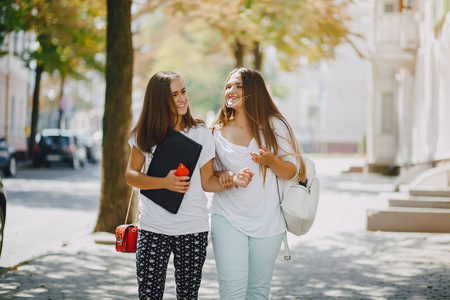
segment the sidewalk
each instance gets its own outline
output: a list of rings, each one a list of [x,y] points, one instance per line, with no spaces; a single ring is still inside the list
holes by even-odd
[[[281,251],[277,261],[271,291],[271,299],[450,299],[450,234],[371,232],[365,230],[365,209],[385,206],[378,197],[378,192],[392,190],[391,179],[379,176],[355,174],[339,174],[323,171],[320,176],[322,187],[317,219],[311,231],[304,237],[289,236],[292,260],[284,262]],[[112,245],[101,245],[94,242],[96,236],[85,232],[71,238],[65,247],[22,264],[18,268],[0,275],[0,299],[137,299],[137,285],[135,277],[134,254],[117,253]],[[208,249],[208,256],[203,270],[204,274],[199,299],[219,299],[217,277],[211,244]],[[173,268],[170,264],[164,299],[175,299]],[[330,165],[318,163],[318,170],[326,170]]]

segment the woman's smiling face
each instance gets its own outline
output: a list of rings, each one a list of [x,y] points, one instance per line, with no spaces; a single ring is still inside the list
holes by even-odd
[[[237,72],[233,74],[232,74],[229,79],[226,85],[225,97],[226,101],[226,106],[235,109],[241,106],[242,106],[243,102],[242,103],[243,97],[243,88],[242,84],[241,75]]]
[[[186,90],[186,87],[182,79],[176,79],[171,82],[170,87],[173,98],[177,108],[177,113],[180,117],[186,114],[188,109],[189,104],[188,103],[188,98]]]

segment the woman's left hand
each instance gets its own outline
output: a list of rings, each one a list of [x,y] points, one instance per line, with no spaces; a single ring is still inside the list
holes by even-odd
[[[259,148],[259,154],[254,152],[250,152],[251,157],[252,155],[252,160],[256,163],[260,165],[265,165],[269,166],[274,160],[275,159],[275,155],[266,148],[263,146],[262,145],[260,150]]]
[[[230,171],[223,171],[218,177],[219,182],[221,186],[227,189],[231,189],[234,185],[233,184],[234,173]]]

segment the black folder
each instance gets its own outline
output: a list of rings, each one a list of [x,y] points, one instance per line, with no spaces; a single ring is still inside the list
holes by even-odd
[[[181,162],[186,166],[189,171],[189,177],[191,178],[196,166],[202,149],[202,145],[196,142],[185,135],[171,128],[170,127],[167,134],[162,143],[157,145],[147,173],[147,175],[155,177],[166,177],[170,170],[176,169]],[[185,193],[180,193],[168,190],[169,189],[152,189],[150,190],[140,190],[141,193],[153,201],[173,214],[177,213],[183,199]]]

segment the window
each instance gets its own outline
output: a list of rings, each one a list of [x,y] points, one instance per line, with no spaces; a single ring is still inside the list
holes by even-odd
[[[10,119],[9,121],[10,123],[10,127],[12,131],[15,131],[16,129],[16,117],[15,119],[16,113],[16,103],[15,98],[16,97],[12,96],[11,101]]]
[[[393,92],[385,92],[382,94],[381,105],[381,133],[384,134],[392,134],[394,130],[394,96]]]
[[[13,38],[13,53],[17,55],[19,53],[18,46],[19,33],[18,32],[14,32],[13,34],[12,32]]]
[[[384,12],[394,12],[394,4],[390,3],[386,4],[384,6]]]
[[[400,12],[401,8],[403,4],[401,2],[405,0],[384,0],[382,1],[383,5],[383,9],[385,13],[391,13]]]

